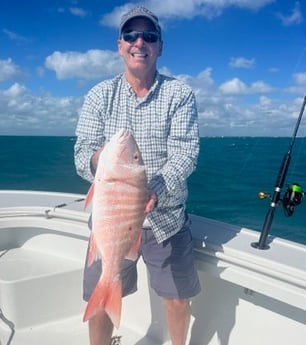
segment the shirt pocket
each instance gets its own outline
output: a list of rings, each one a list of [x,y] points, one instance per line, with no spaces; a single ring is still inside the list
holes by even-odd
[[[154,153],[155,159],[163,159],[167,158],[167,142],[169,133],[169,129],[167,124],[164,122],[157,122],[148,127],[145,132],[146,132],[146,142],[148,142],[151,148],[151,149]]]

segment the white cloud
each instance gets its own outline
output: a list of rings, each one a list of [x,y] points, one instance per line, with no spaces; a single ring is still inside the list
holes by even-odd
[[[293,129],[295,116],[299,113],[303,98],[289,99],[286,102],[279,97],[279,90],[275,90],[269,85],[262,81],[258,81],[248,84],[237,78],[231,80],[220,85],[216,85],[213,76],[212,69],[206,69],[194,77],[190,76],[184,76],[184,80],[195,90],[199,114],[200,134],[203,136],[223,135],[254,136],[272,136],[270,135],[290,136]],[[306,135],[306,125],[301,123],[300,134]],[[200,78],[203,74],[206,78]],[[272,91],[278,91],[276,94]],[[182,76],[174,76],[180,78]]]
[[[46,58],[45,65],[48,69],[54,70],[58,79],[62,80],[64,79],[77,78],[89,80],[90,79],[103,79],[114,75],[123,71],[123,63],[117,52],[105,50],[99,50],[89,50],[85,53],[73,52],[74,51],[66,52],[55,52]]]
[[[13,85],[6,90],[3,91],[3,95],[9,99],[14,99],[23,95],[26,93],[26,88],[18,83],[14,83]]]
[[[87,16],[88,13],[83,9],[78,7],[73,7],[69,8],[69,11],[72,15],[77,16],[82,18]]]
[[[41,66],[37,66],[39,67],[36,67],[36,73],[39,77],[43,77],[45,74],[45,68]]]
[[[286,91],[290,93],[297,94],[301,94],[305,95],[306,91],[306,72],[301,72],[303,73],[297,73],[293,74],[293,78],[294,84],[287,88]]]
[[[266,96],[261,96],[259,99],[259,104],[263,107],[267,107],[271,106],[272,102],[272,100]]]
[[[260,81],[248,84],[236,78],[218,86],[213,79],[213,72],[211,68],[207,68],[194,77],[190,75],[178,75],[174,76],[188,83],[195,91],[198,105],[200,129],[201,136],[222,135],[275,135],[275,130],[280,128],[276,135],[291,135],[294,122],[303,101],[301,97],[285,101],[277,98],[278,93],[267,96],[266,92],[270,90],[269,86]],[[23,85],[16,83],[4,90],[0,90],[0,134],[10,134],[69,135],[74,135],[78,115],[83,101],[83,97],[55,97],[47,93],[35,95]],[[300,133],[306,134],[305,125],[301,124]],[[254,92],[250,100],[245,99]],[[169,69],[164,69],[170,74]],[[257,98],[255,92],[259,93]]]
[[[226,8],[235,7],[252,10],[256,10],[269,4],[274,2],[276,0],[186,0],[182,1],[172,0],[165,0],[161,1],[157,0],[147,0],[140,3],[144,5],[158,15],[162,23],[167,20],[174,18],[192,18],[196,16],[203,16],[208,18],[212,18],[221,15]],[[135,6],[135,2],[129,2],[122,6],[115,7],[113,11],[103,16],[100,21],[101,24],[112,27],[118,27],[121,16],[131,8]]]
[[[236,77],[221,84],[215,83],[212,67],[206,68],[195,76],[185,74],[173,75],[167,66],[160,69],[160,70],[189,84],[195,92],[197,100],[199,114],[200,132],[202,136],[221,135],[275,135],[275,129],[280,128],[278,135],[291,135],[294,120],[299,112],[302,102],[302,98],[288,99],[286,102],[278,98],[280,90],[274,90],[272,86],[261,80],[248,83]],[[73,135],[81,106],[83,101],[83,97],[55,97],[47,93],[36,95],[23,85],[16,82],[9,87],[0,91],[0,134],[24,134]],[[112,77],[118,73],[117,68],[122,65],[116,52],[90,51],[85,53],[69,52],[55,52],[46,59],[46,66],[56,72],[58,79],[77,78],[87,81],[91,79],[106,77]],[[305,90],[306,78],[305,73],[295,73],[291,92],[297,91],[298,87]],[[10,59],[2,61],[2,66],[15,66]],[[306,134],[305,125],[301,124],[300,133]],[[115,65],[106,65],[109,60],[113,61],[117,59]],[[15,73],[6,73],[11,76]]]
[[[174,76],[189,85],[190,85],[196,93],[199,93],[203,91],[213,87],[214,83],[212,76],[212,68],[206,68],[206,69],[202,71],[196,76],[195,77],[188,75],[182,74]]]
[[[5,60],[0,60],[0,82],[1,82],[15,78],[16,78],[21,75],[21,71],[19,67],[13,62],[11,58],[9,58]]]
[[[250,93],[269,93],[274,91],[274,88],[269,85],[263,81],[257,81],[253,83],[251,83],[249,90]]]
[[[10,39],[14,41],[20,42],[21,43],[30,41],[25,37],[20,35],[15,32],[11,31],[7,29],[4,29],[2,30],[6,35]]]
[[[247,94],[248,92],[248,88],[246,84],[237,78],[233,78],[233,79],[222,84],[221,84],[219,88],[222,93],[227,94]]]
[[[242,81],[238,78],[234,78],[220,85],[219,89],[222,93],[227,94],[238,95],[242,95],[258,93],[268,93],[273,91],[272,87],[266,83],[262,81],[256,81],[250,84],[249,86]]]
[[[229,64],[231,67],[238,68],[251,69],[255,67],[255,60],[254,58],[250,59],[247,59],[243,57],[239,57],[235,58],[231,58]]]
[[[245,105],[240,98],[219,97],[215,97],[216,102],[212,103],[211,98],[207,96],[206,101],[204,98],[199,108],[204,109],[199,111],[200,132],[202,136],[223,135],[229,136],[233,135],[240,136],[291,136],[295,124],[296,118],[299,113],[303,100],[299,98],[285,102],[277,98],[263,96]],[[299,135],[306,135],[306,127],[304,123],[301,123]]]
[[[7,89],[0,91],[0,124],[1,134],[10,134],[53,135],[73,135],[75,128],[80,108],[84,98],[64,97],[54,97],[48,94],[34,95],[23,85],[15,83]]]
[[[295,81],[298,85],[302,85],[306,86],[306,72],[302,73],[297,73],[293,75],[295,76],[293,76]]]
[[[269,70],[270,73],[278,73],[279,72],[279,68],[275,67],[270,67]]]
[[[279,13],[278,16],[284,26],[288,26],[300,24],[303,22],[303,17],[300,6],[300,4],[297,0],[297,2],[295,2],[294,6],[290,15],[284,15]]]

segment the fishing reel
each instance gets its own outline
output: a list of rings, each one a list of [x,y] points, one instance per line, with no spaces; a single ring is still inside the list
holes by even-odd
[[[290,215],[291,217],[294,212],[295,206],[299,205],[302,201],[304,196],[304,192],[302,188],[299,184],[295,183],[294,183],[290,185],[289,185],[283,197],[282,202],[285,214],[288,218]]]
[[[301,186],[297,183],[293,183],[288,186],[288,187],[282,199],[280,199],[277,206],[278,206],[282,207],[286,216],[289,217],[293,215],[296,206],[302,203],[304,195],[304,192]],[[259,192],[257,196],[261,199],[263,199],[267,198],[272,200],[271,196],[268,194],[264,192]]]

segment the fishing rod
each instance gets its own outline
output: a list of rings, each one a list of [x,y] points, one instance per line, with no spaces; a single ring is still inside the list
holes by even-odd
[[[266,243],[267,237],[269,233],[272,223],[274,215],[275,209],[279,204],[280,200],[287,216],[291,216],[293,214],[295,206],[301,203],[304,195],[302,188],[299,184],[295,183],[290,185],[281,201],[280,196],[286,177],[291,158],[291,153],[294,145],[298,130],[304,111],[306,103],[306,96],[305,94],[304,99],[298,118],[291,140],[288,151],[285,155],[282,162],[276,182],[273,196],[271,197],[267,194],[263,192],[258,193],[261,199],[264,198],[269,197],[271,200],[270,206],[265,218],[264,224],[260,236],[259,241],[251,243],[251,246],[258,249],[267,249],[270,247]]]

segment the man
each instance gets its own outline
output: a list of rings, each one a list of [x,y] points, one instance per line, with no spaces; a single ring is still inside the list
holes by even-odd
[[[112,79],[101,82],[90,91],[85,100],[76,130],[77,140],[75,147],[75,163],[78,174],[89,181],[93,181],[98,158],[103,146],[118,129],[125,128],[132,130],[147,170],[148,183],[157,206],[146,216],[140,252],[147,266],[151,286],[164,301],[167,323],[172,345],[185,345],[190,319],[190,306],[189,299],[200,292],[200,286],[194,263],[192,240],[188,219],[186,213],[187,186],[186,179],[195,170],[199,149],[199,138],[195,97],[190,87],[175,79],[159,74],[156,65],[158,57],[162,55],[163,45],[160,25],[156,16],[145,7],[136,7],[122,17],[119,30],[118,51],[125,64],[125,73]],[[113,326],[107,314],[103,311],[89,320],[90,345],[109,345],[113,330]],[[136,291],[136,263],[126,260],[121,273],[124,296]],[[84,300],[88,300],[101,274],[101,260],[84,270]]]

